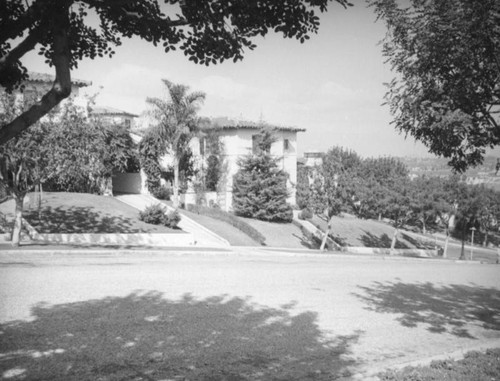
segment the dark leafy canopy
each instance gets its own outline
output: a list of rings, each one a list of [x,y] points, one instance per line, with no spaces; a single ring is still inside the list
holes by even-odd
[[[431,152],[451,159],[449,163],[456,171],[463,171],[482,162],[486,147],[500,146],[500,2],[496,0],[483,0],[479,1],[465,0],[432,1],[410,0],[409,7],[403,8],[394,0],[370,0],[379,17],[386,22],[389,31],[383,45],[383,52],[397,76],[390,84],[386,99],[391,108],[396,128],[423,142]]]
[[[113,55],[115,46],[121,45],[121,38],[137,36],[155,45],[162,44],[165,51],[181,49],[188,58],[196,63],[208,65],[230,59],[237,61],[243,58],[244,49],[255,49],[253,37],[263,36],[272,31],[281,33],[284,37],[297,39],[303,43],[313,33],[317,32],[319,25],[318,11],[325,12],[330,0],[234,0],[230,2],[225,0],[202,1],[194,0],[166,0],[163,6],[156,0],[9,0],[0,2],[0,84],[10,91],[26,79],[27,71],[19,59],[39,45],[39,53],[45,57],[48,64],[55,66],[56,78],[53,88],[42,98],[41,103],[28,110],[24,117],[2,127],[0,131],[0,145],[35,122],[68,95],[71,90],[70,71],[84,58],[93,58]],[[96,13],[100,25],[96,28],[88,18]],[[334,0],[344,6],[350,5],[347,0]]]

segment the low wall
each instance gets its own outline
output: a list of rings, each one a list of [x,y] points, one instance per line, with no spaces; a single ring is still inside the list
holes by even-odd
[[[431,249],[427,250],[423,249],[398,249],[382,248],[360,247],[347,247],[342,248],[344,252],[360,254],[372,254],[393,255],[413,257],[425,257],[423,258],[432,257],[437,257],[437,249]]]
[[[217,192],[205,192],[204,195],[204,201],[203,206],[210,206],[214,204],[218,204],[218,196]],[[188,192],[181,194],[180,198],[182,203],[196,205],[197,203],[197,199],[196,201],[197,196],[195,192]]]
[[[110,245],[150,246],[188,246],[195,245],[195,241],[193,235],[189,233],[161,234],[161,233],[154,234],[146,233],[122,234],[42,234],[38,233],[31,238],[40,241],[51,243],[74,244]]]
[[[112,182],[113,192],[122,193],[141,194],[143,190],[142,177],[140,173],[117,173],[112,176]]]

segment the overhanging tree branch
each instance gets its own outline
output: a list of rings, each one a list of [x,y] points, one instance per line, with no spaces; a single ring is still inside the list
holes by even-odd
[[[0,78],[7,69],[16,61],[20,59],[23,55],[30,51],[34,49],[39,39],[41,31],[39,27],[31,31],[26,38],[13,49],[1,58],[0,56]]]
[[[3,144],[12,138],[21,133],[34,123],[45,115],[62,100],[66,98],[71,94],[70,59],[71,55],[69,47],[68,34],[69,30],[68,5],[60,6],[55,18],[53,28],[53,45],[54,49],[52,63],[54,64],[56,73],[55,80],[52,87],[41,99],[20,115],[0,129],[0,144]]]
[[[32,5],[28,7],[25,13],[21,16],[17,18],[2,20],[0,28],[0,42],[2,43],[20,36],[26,30],[33,26],[35,22],[37,12],[41,11],[40,10],[40,1],[36,1]]]

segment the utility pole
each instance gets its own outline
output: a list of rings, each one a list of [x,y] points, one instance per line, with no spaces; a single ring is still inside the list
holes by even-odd
[[[471,247],[470,256],[470,260],[473,260],[473,255],[474,239],[474,233],[476,229],[477,228],[473,227],[469,230],[471,230]]]

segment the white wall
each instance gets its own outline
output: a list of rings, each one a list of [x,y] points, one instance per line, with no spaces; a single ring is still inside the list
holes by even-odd
[[[39,99],[49,91],[52,87],[52,83],[33,82],[29,82],[24,83],[25,87],[24,92],[16,92],[16,95],[20,101],[25,97],[28,101],[29,104],[34,102]],[[80,87],[74,84],[72,84],[70,97],[66,98],[58,105],[53,110],[58,110],[66,103],[70,100],[73,100],[74,104],[86,110],[88,104],[88,100],[84,97],[79,96]],[[31,101],[28,99],[35,97],[37,97]]]
[[[259,128],[251,129],[243,128],[238,129],[222,130],[218,132],[225,149],[225,153],[224,157],[227,166],[226,187],[225,185],[226,196],[221,207],[227,210],[231,210],[232,200],[233,176],[238,172],[238,159],[243,157],[252,153],[252,136],[258,134]],[[297,132],[293,131],[278,131],[274,133],[278,140],[271,145],[271,154],[280,159],[278,163],[281,169],[288,173],[289,177],[287,184],[290,194],[287,202],[293,205],[295,204],[295,193],[297,177]],[[200,155],[199,139],[193,139],[191,146],[195,155]],[[289,145],[286,151],[284,147],[284,139],[288,139]],[[223,202],[220,199],[219,203]]]

